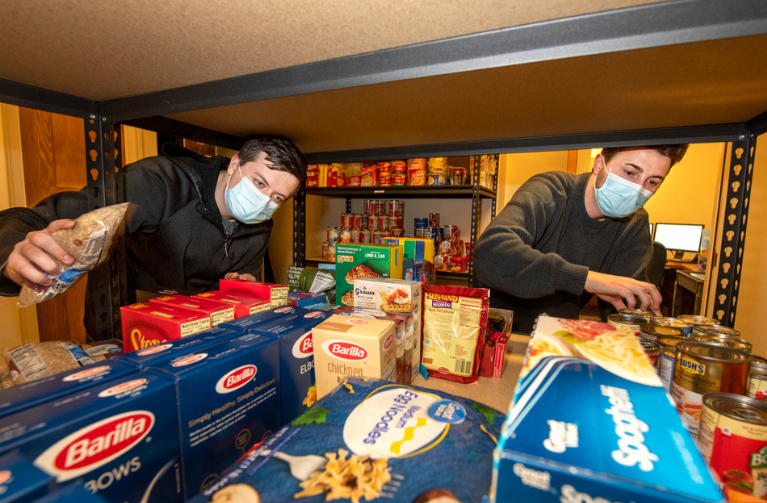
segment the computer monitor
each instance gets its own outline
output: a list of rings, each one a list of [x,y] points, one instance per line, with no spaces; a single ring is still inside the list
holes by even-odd
[[[700,243],[704,226],[695,224],[681,224],[655,223],[654,240],[659,242],[664,245],[667,250],[674,252],[674,260],[682,260],[685,252],[692,252],[697,254],[700,250]]]

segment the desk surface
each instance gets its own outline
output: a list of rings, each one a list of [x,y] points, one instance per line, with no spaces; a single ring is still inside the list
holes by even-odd
[[[667,261],[665,265],[666,269],[678,269],[676,270],[683,269],[693,271],[698,271],[698,263],[679,262],[671,261]]]

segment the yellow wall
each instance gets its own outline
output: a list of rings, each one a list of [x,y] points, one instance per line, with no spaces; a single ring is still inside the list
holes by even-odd
[[[501,155],[499,162],[499,173],[497,199],[497,213],[501,210],[520,186],[533,175],[549,171],[567,171],[568,150],[548,152],[518,153]]]
[[[767,264],[764,259],[767,255],[767,135],[762,135],[757,140],[757,149],[753,167],[752,183],[748,213],[744,252],[734,328],[742,332],[742,337],[753,344],[753,354],[767,356],[767,336],[765,332],[764,307],[762,303],[764,295],[764,286],[767,282]]]

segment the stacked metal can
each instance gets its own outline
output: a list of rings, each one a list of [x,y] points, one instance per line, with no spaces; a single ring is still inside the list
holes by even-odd
[[[404,216],[404,201],[400,200],[387,200],[369,199],[365,200],[364,213],[361,218],[365,224],[364,229],[370,233],[370,241],[360,241],[363,242],[377,242],[378,239],[387,236],[400,237],[404,236],[403,220]],[[395,169],[402,169],[398,167]]]

